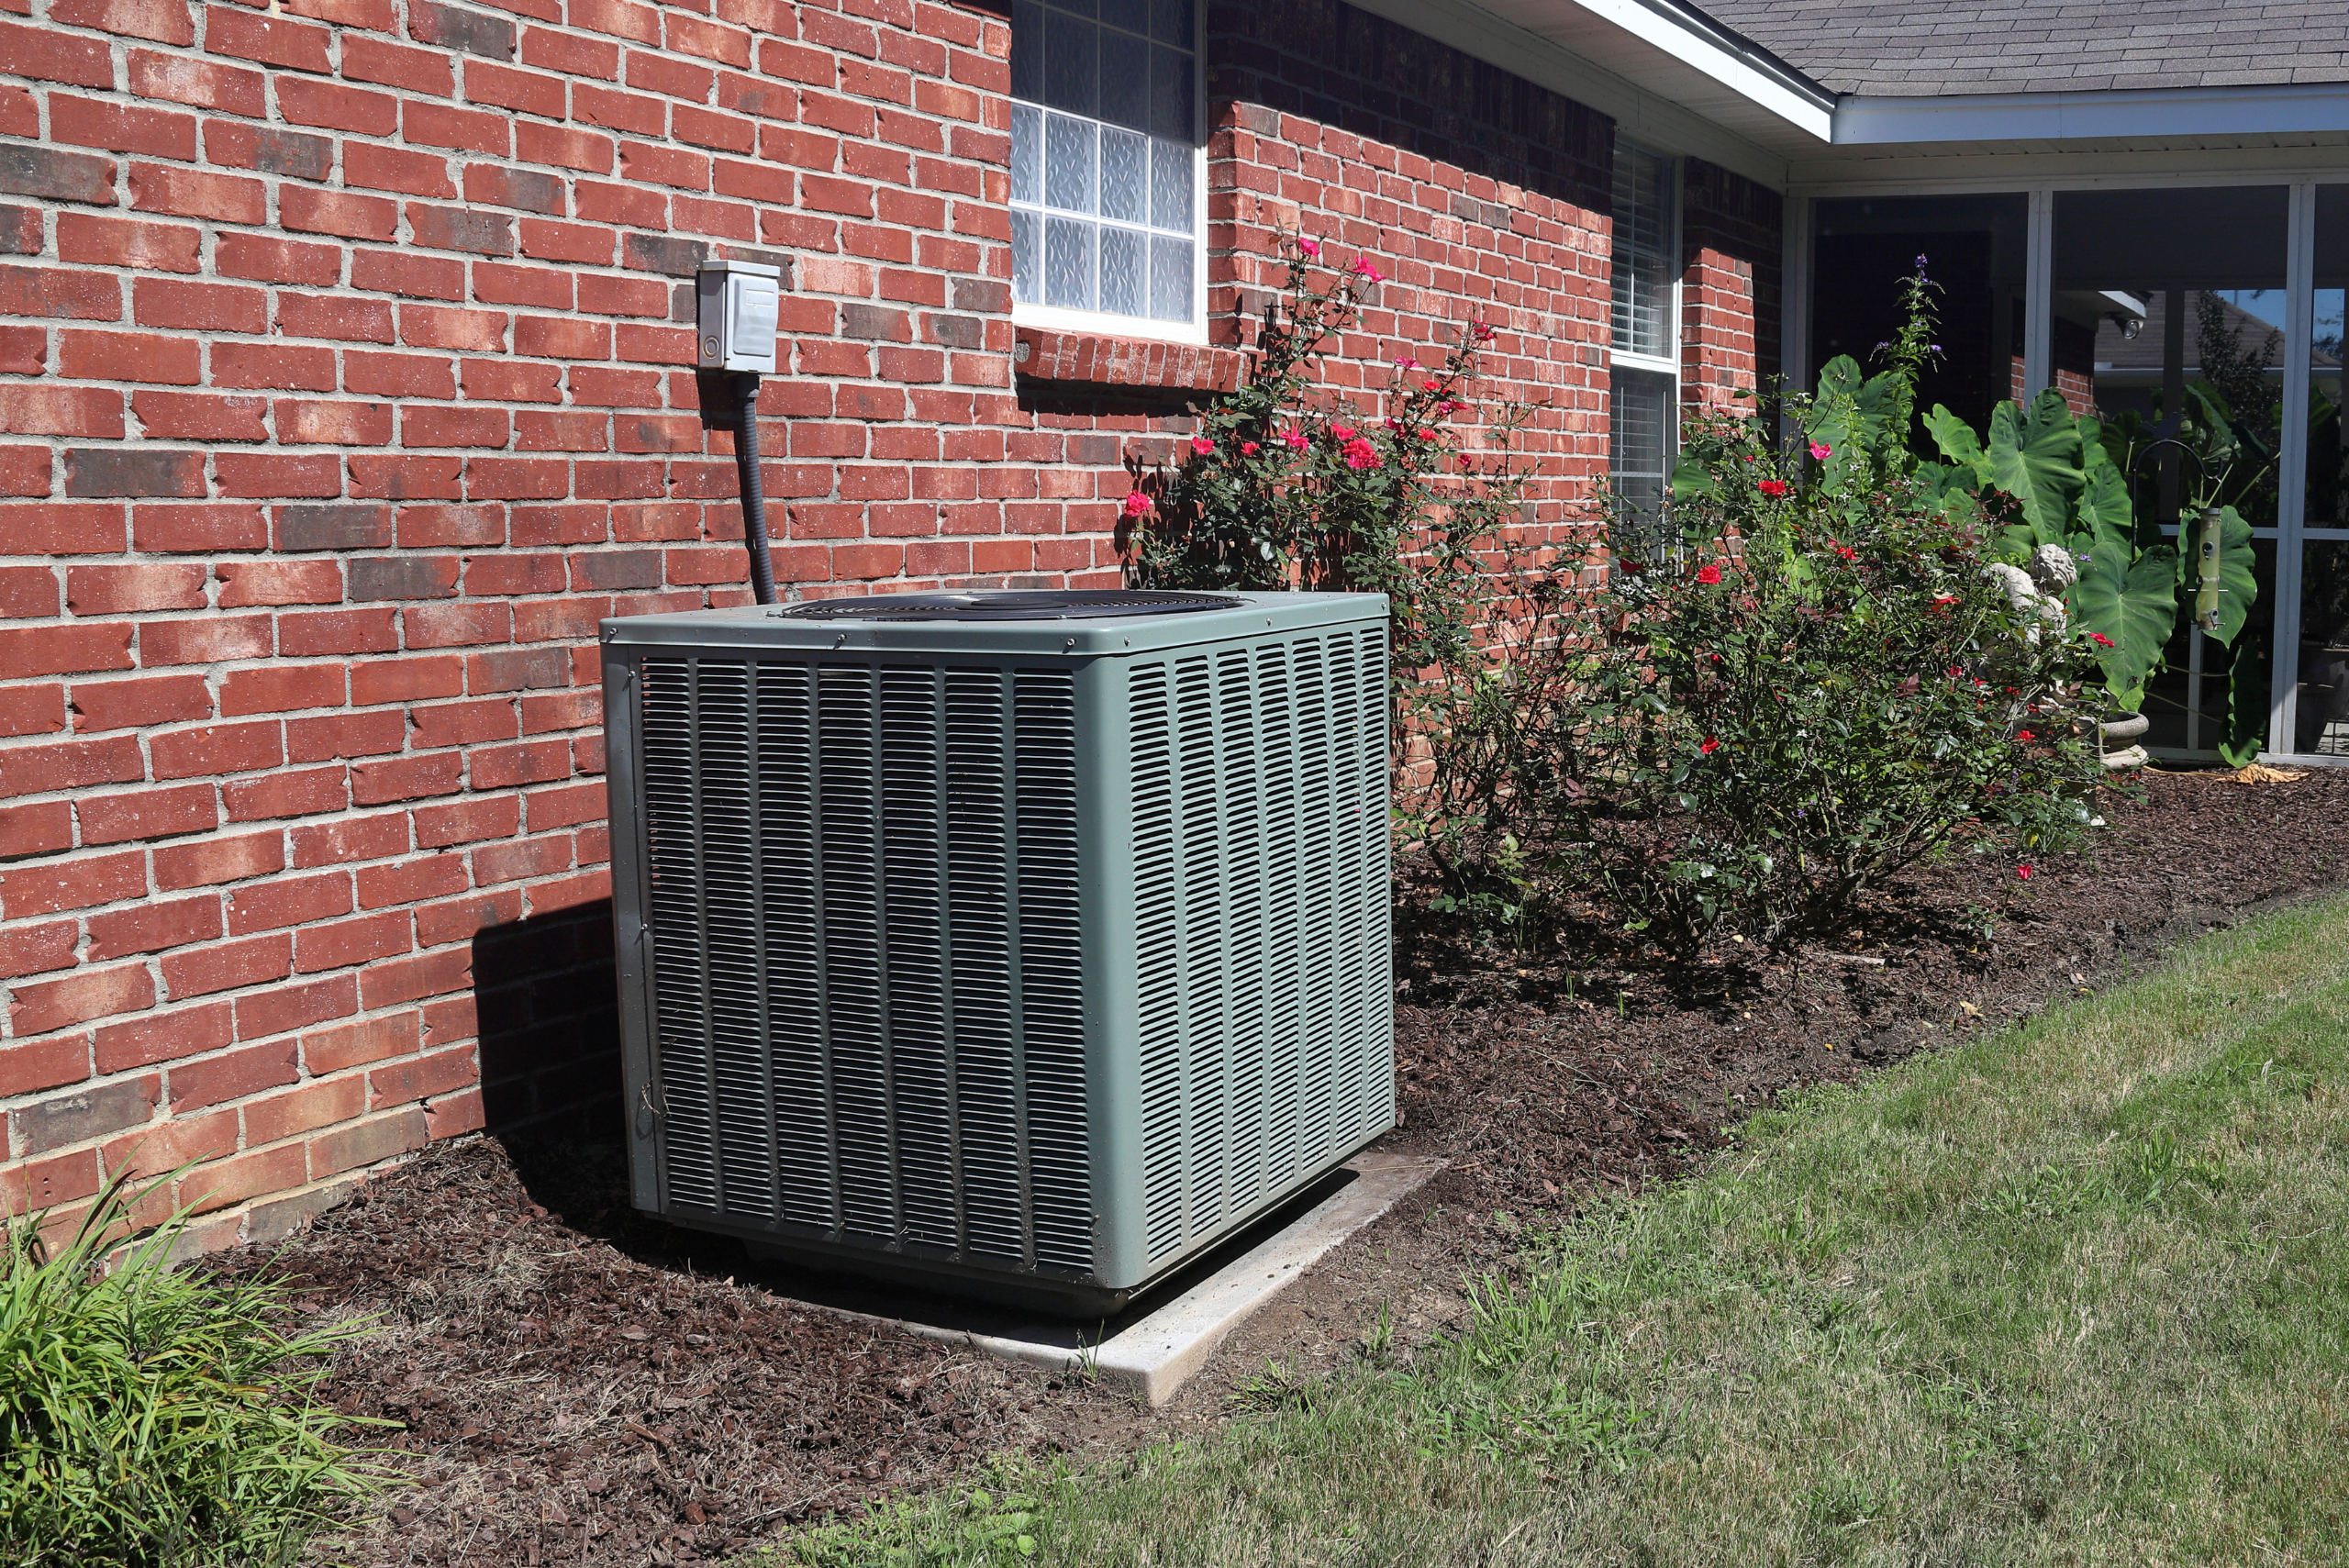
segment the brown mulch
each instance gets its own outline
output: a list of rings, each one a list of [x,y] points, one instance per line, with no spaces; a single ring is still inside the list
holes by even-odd
[[[2253,911],[2349,883],[2349,769],[2281,784],[2243,784],[2220,774],[2150,774],[2102,805],[2111,828],[2019,879],[2012,859],[1961,856],[1876,901],[1845,932],[1796,954],[1728,950],[1687,966],[1513,961],[1421,939],[1404,972],[1396,1046],[1404,1122],[1384,1144],[1451,1161],[1438,1179],[1305,1277],[1235,1336],[1172,1407],[1149,1415],[1088,1386],[793,1303],[765,1289],[734,1244],[672,1229],[634,1212],[617,1151],[460,1144],[430,1151],[319,1220],[276,1259],[321,1315],[381,1314],[381,1328],[343,1354],[328,1393],[348,1412],[398,1420],[396,1462],[417,1480],[385,1518],[322,1544],[352,1564],[557,1564],[600,1568],[716,1560],[799,1522],[969,1474],[991,1452],[1097,1454],[1225,1418],[1236,1389],[1266,1369],[1300,1377],[1357,1355],[1366,1336],[1391,1329],[1402,1351],[1464,1319],[1464,1277],[1508,1265],[1523,1226],[1566,1218],[1598,1191],[1629,1191],[1700,1161],[1736,1118],[1790,1085],[1843,1078],[1982,1030],[2145,966],[2165,947]]]

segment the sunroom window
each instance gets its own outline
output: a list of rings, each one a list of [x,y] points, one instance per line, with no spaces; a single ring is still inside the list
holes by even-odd
[[[1610,475],[1616,497],[1641,517],[1653,517],[1660,509],[1674,452],[1678,396],[1674,161],[1620,141],[1615,150],[1610,405]]]
[[[1196,339],[1203,329],[1202,157],[1197,132],[1197,20],[1193,0],[1015,0],[1012,16],[1012,217],[1015,316],[1022,321]]]

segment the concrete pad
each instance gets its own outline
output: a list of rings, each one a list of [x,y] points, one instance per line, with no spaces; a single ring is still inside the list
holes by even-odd
[[[1152,1407],[1163,1404],[1206,1362],[1226,1336],[1304,1271],[1433,1176],[1443,1161],[1365,1151],[1281,1212],[1235,1239],[1128,1313],[1097,1325],[1042,1319],[1000,1308],[897,1295],[884,1308],[872,1291],[829,1285],[791,1292],[809,1303],[889,1324],[916,1335],[1051,1369],[1084,1372],[1138,1395]]]

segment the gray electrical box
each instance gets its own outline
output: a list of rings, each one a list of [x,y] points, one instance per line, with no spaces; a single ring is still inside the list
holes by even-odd
[[[781,269],[773,265],[732,261],[703,263],[696,273],[697,369],[771,373],[775,371]]]
[[[1387,603],[1378,595],[1094,592],[917,593],[607,620],[602,654],[633,1201],[677,1223],[741,1236],[754,1251],[1091,1316],[1108,1313],[1319,1178],[1395,1122],[1388,870]]]

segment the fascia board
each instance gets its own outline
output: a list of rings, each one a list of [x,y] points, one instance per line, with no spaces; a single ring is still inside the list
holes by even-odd
[[[1639,86],[1603,66],[1465,0],[1349,0],[1356,8],[1385,18],[1613,118],[1627,135],[1659,152],[1698,157],[1776,190],[1785,187],[1787,160],[1679,104]]]
[[[1932,96],[1847,96],[1834,110],[1832,141],[1840,147],[2138,138],[2184,138],[2349,131],[2349,83],[2221,87]]]
[[[1572,6],[1616,27],[1641,41],[1687,65],[1801,131],[1822,141],[1831,139],[1835,97],[1787,71],[1767,71],[1694,25],[1669,6],[1646,0],[1567,0]]]

